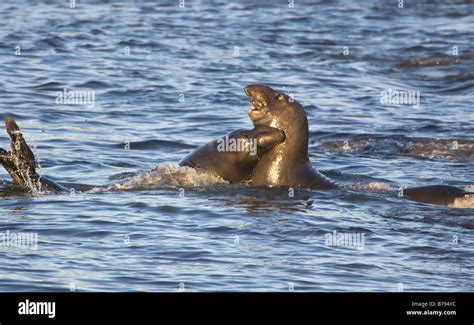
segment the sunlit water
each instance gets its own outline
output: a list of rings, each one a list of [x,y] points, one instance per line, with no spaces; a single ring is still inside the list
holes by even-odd
[[[38,237],[37,249],[0,246],[0,290],[107,291],[252,291],[384,291],[411,290],[470,291],[474,289],[474,210],[471,202],[459,203],[457,208],[420,204],[397,197],[397,187],[444,183],[472,189],[474,182],[474,114],[473,6],[467,1],[405,1],[405,8],[398,8],[397,1],[295,1],[295,8],[288,8],[288,1],[237,1],[187,1],[183,9],[177,0],[155,3],[120,1],[77,1],[75,9],[66,1],[4,1],[0,3],[0,116],[8,114],[17,119],[29,143],[36,145],[42,173],[64,184],[78,183],[105,187],[86,193],[35,196],[23,195],[6,183],[1,190],[0,233],[35,233]],[[310,157],[315,167],[347,187],[336,191],[296,190],[292,198],[288,189],[273,189],[223,184],[214,176],[176,167],[177,162],[195,147],[237,128],[252,128],[245,110],[250,106],[242,90],[245,84],[266,83],[293,95],[307,110],[310,127]],[[420,106],[381,104],[381,93],[389,89],[420,91]],[[57,103],[57,92],[68,90],[94,91],[94,105],[70,105]],[[360,240],[354,245],[330,240],[334,234],[356,234]],[[2,148],[9,147],[6,135],[0,141]],[[1,179],[10,180],[2,168]]]

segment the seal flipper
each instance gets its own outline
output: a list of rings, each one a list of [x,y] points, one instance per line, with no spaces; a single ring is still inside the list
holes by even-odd
[[[15,165],[11,156],[11,153],[6,151],[2,148],[0,148],[0,162],[4,167],[5,169],[14,180],[16,183],[21,184],[21,178],[18,174]]]
[[[269,129],[258,133],[257,138],[257,148],[261,151],[265,152],[270,150],[271,149],[276,145],[281,143],[285,141],[286,137],[285,133],[282,130],[274,128],[269,128]]]
[[[1,148],[0,149],[0,162],[16,183],[34,193],[44,190],[59,191],[65,190],[61,186],[49,180],[40,177],[36,172],[35,167],[36,163],[34,155],[24,139],[19,127],[11,117],[5,117],[5,122],[6,130],[10,138],[10,142],[12,150],[11,153]]]
[[[17,183],[24,186],[30,187],[36,174],[35,167],[35,160],[34,155],[24,139],[17,124],[15,122],[11,117],[5,117],[6,130],[10,138],[10,144],[12,149],[7,164],[8,168],[7,170]]]

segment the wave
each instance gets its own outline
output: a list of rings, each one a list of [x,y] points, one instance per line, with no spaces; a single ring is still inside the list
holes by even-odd
[[[122,40],[115,44],[119,47],[123,47],[128,46],[128,47],[147,48],[161,48],[164,46],[163,45],[155,41],[149,41],[138,39],[129,39],[125,40]]]
[[[78,84],[73,87],[78,88],[82,88],[101,89],[108,89],[112,87],[112,85],[106,82],[94,80],[89,80],[89,81]]]
[[[64,47],[65,43],[65,39],[55,35],[50,35],[50,36],[43,38],[38,41],[38,44],[40,48],[44,45],[50,47],[54,49],[58,49]]]
[[[44,83],[36,86],[28,87],[28,88],[32,89],[50,91],[62,91],[65,87],[65,85],[66,84],[53,81],[48,82]]]

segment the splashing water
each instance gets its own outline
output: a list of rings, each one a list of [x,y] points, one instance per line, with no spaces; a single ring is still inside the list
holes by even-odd
[[[180,166],[176,164],[163,164],[150,171],[144,172],[130,178],[120,183],[112,185],[106,188],[93,188],[90,192],[94,193],[106,191],[118,191],[142,189],[160,189],[186,187],[204,187],[213,184],[227,184],[229,183],[216,174],[208,171],[198,170],[185,166]]]
[[[448,207],[457,208],[474,208],[474,195],[465,195],[464,197],[460,198],[456,198],[454,202],[453,203],[448,205]]]
[[[347,187],[351,189],[358,190],[366,191],[381,192],[386,192],[396,189],[390,185],[390,184],[382,182],[371,182],[366,184],[362,183],[357,183],[348,185]]]

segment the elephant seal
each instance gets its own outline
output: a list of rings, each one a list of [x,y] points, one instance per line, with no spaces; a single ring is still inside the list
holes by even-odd
[[[179,165],[213,172],[231,183],[238,183],[247,181],[250,177],[253,169],[262,155],[277,144],[281,143],[286,139],[283,131],[270,127],[260,126],[250,130],[239,129],[231,132],[222,138],[201,146],[196,149],[180,161]],[[66,188],[36,173],[36,161],[33,153],[27,144],[16,122],[10,117],[5,117],[6,130],[10,138],[12,152],[0,148],[0,162],[16,183],[32,192],[41,192],[45,191],[56,192],[68,191]]]
[[[250,139],[255,139],[257,154],[253,156],[251,150],[221,150],[219,141],[217,140],[196,149],[181,161],[179,165],[207,169],[215,172],[232,183],[247,181],[255,186],[289,186],[322,189],[336,189],[340,186],[312,168],[308,155],[308,121],[303,107],[296,101],[284,94],[263,85],[249,85],[244,89],[254,106],[247,111],[255,127],[251,130],[236,130],[226,136],[228,140],[243,139],[248,144]],[[64,187],[37,174],[34,155],[22,135],[18,126],[12,118],[6,116],[5,123],[7,132],[10,137],[11,153],[0,147],[0,162],[17,184],[33,192],[58,192],[69,191]],[[474,193],[465,191],[456,187],[444,185],[433,185],[403,189],[403,196],[416,201],[444,205],[454,203],[455,199]]]
[[[197,169],[207,170],[215,173],[225,180],[231,183],[238,183],[247,181],[251,176],[253,170],[261,156],[276,145],[285,141],[285,133],[278,129],[265,126],[257,126],[251,130],[240,129],[231,132],[222,138],[216,140],[201,146],[197,148],[181,160],[179,166],[188,166]]]
[[[245,87],[245,92],[253,105],[247,112],[255,127],[268,126],[280,129],[285,132],[286,140],[282,143],[276,145],[259,160],[252,174],[251,184],[259,186],[285,186],[322,189],[337,189],[338,185],[320,173],[313,169],[308,156],[308,123],[306,113],[302,105],[292,98],[267,86],[258,84],[253,84]],[[403,197],[419,202],[445,205],[454,203],[455,199],[474,194],[453,186],[443,185],[430,185],[403,189]]]
[[[276,145],[261,157],[252,173],[251,184],[258,186],[284,186],[323,189],[334,189],[339,188],[337,184],[314,169],[308,157],[308,123],[306,113],[303,107],[294,99],[265,85],[254,84],[245,87],[245,92],[253,105],[247,112],[255,127],[265,126],[281,129],[287,137],[284,142]]]

